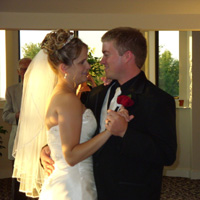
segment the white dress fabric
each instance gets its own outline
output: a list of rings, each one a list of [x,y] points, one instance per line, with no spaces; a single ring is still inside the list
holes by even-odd
[[[60,135],[59,130],[59,125],[53,127],[47,132],[48,144],[51,150],[51,156],[55,163],[55,169],[51,175],[46,179],[42,187],[42,189],[39,200],[96,200],[97,198],[96,188],[94,180],[93,171],[92,156],[73,166],[69,166],[65,160],[62,152]],[[82,126],[80,142],[81,143],[88,141],[93,135],[95,131],[97,126],[95,117],[90,109],[86,109],[83,115],[82,122]]]

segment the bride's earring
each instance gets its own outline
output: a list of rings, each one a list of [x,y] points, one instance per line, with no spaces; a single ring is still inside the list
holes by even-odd
[[[67,73],[64,74],[64,79],[68,78],[67,77]]]

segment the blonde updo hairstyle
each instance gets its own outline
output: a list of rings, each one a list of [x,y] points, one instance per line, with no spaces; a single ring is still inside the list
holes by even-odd
[[[88,48],[89,47],[78,38],[76,38],[70,39],[73,35],[73,33],[66,31],[62,29],[59,29],[59,30],[48,33],[42,42],[40,47],[46,51],[48,55],[48,59],[54,72],[58,74],[57,66],[62,63],[67,64],[65,65],[71,66],[74,60],[79,57],[80,54],[83,47]]]

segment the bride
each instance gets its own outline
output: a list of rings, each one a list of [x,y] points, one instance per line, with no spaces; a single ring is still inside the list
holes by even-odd
[[[37,196],[40,194],[40,200],[52,200],[56,199],[63,200],[93,200],[97,199],[95,184],[93,175],[92,160],[91,155],[95,153],[110,137],[111,133],[106,130],[92,138],[96,128],[96,121],[91,110],[85,108],[84,106],[76,95],[76,90],[78,85],[86,81],[90,67],[87,61],[87,57],[88,49],[87,45],[77,38],[73,38],[71,33],[61,29],[47,34],[41,45],[42,49],[34,59],[26,74],[22,100],[22,107],[20,121],[14,149],[15,163],[13,177],[17,177],[20,182],[20,190],[26,192],[27,196]],[[40,166],[39,159],[40,149],[45,145],[46,140],[51,150],[51,156],[55,163],[55,169],[52,174],[43,181],[44,173]],[[42,189],[40,193],[41,185]]]

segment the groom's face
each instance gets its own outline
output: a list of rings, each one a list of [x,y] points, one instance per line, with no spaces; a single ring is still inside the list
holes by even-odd
[[[107,78],[112,79],[118,80],[120,76],[123,64],[123,61],[122,56],[120,56],[117,50],[114,45],[114,41],[105,41],[107,42],[103,42],[102,53],[103,51],[103,56],[101,62],[105,67],[105,71],[106,75]]]

